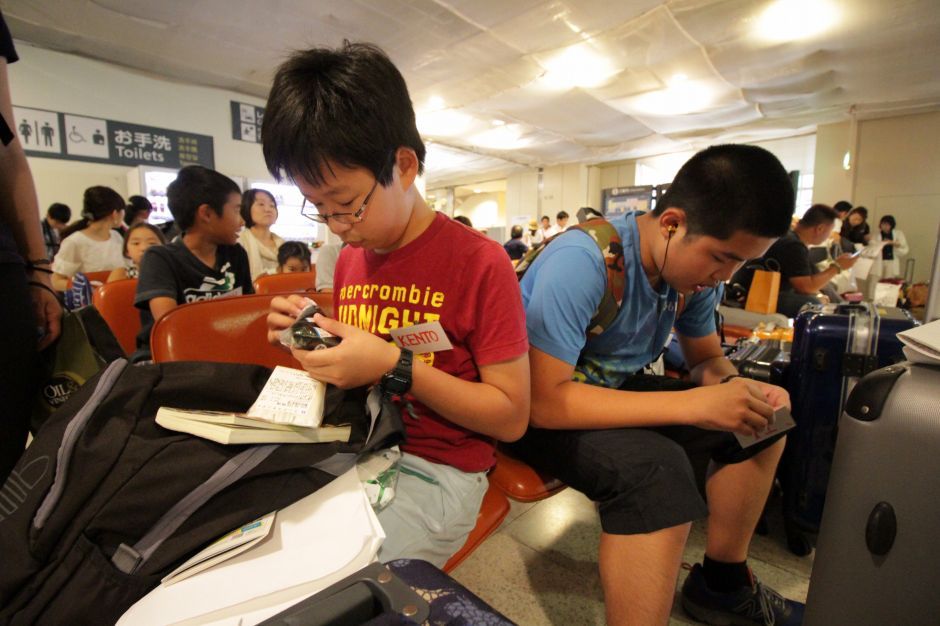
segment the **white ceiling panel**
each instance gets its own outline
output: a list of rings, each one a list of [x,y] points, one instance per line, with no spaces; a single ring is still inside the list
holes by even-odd
[[[15,37],[33,44],[115,63],[172,79],[266,97],[275,68],[290,51],[317,45],[336,46],[344,39],[373,42],[385,49],[404,74],[420,117],[433,96],[445,115],[465,115],[469,121],[459,132],[429,137],[451,156],[428,171],[428,184],[527,166],[628,158],[697,147],[716,141],[757,139],[812,132],[818,124],[848,119],[852,110],[861,118],[940,110],[940,0],[355,0],[5,0],[3,12]],[[495,147],[483,139],[500,122],[517,134],[517,145]],[[559,59],[576,60],[567,70],[570,83],[559,84]],[[825,30],[814,27],[832,17]],[[780,27],[794,26],[782,36]]]

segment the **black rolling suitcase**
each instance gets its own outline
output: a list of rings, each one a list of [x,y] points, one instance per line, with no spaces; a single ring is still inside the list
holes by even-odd
[[[873,372],[860,381],[851,393],[843,413],[808,596],[804,625],[811,626],[850,624],[854,626],[894,624],[908,626],[940,624],[940,593],[936,590],[940,548],[937,533],[940,528],[940,367],[902,363]]]
[[[896,337],[897,333],[913,327],[915,323],[907,311],[895,308],[876,307],[868,303],[845,305],[820,305],[804,309],[796,318],[789,366],[782,380],[791,397],[792,413],[797,425],[788,435],[786,448],[779,473],[783,490],[783,507],[789,545],[794,554],[807,554],[811,548],[804,532],[817,533],[821,519],[837,432],[837,424],[846,398],[859,378],[871,371],[903,360],[900,341]]]
[[[777,340],[767,340],[759,342],[744,341],[739,342],[727,357],[742,376],[759,381],[775,384],[779,384],[784,373],[790,362],[790,343]]]

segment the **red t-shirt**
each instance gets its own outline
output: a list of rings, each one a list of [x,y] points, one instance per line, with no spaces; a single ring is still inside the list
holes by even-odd
[[[525,354],[528,348],[524,314],[518,282],[505,251],[499,244],[438,212],[432,224],[417,238],[402,248],[386,254],[347,246],[341,252],[334,275],[334,312],[339,321],[359,327],[390,341],[389,329],[439,321],[453,347],[449,350],[415,356],[436,368],[468,381],[480,381],[478,366],[500,362]],[[490,438],[454,424],[432,411],[409,394],[417,419],[401,411],[408,438],[402,449],[433,462],[450,465],[467,472],[485,471],[494,464],[493,443]]]

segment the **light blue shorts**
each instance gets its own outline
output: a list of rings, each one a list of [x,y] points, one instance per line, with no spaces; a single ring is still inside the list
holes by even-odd
[[[474,526],[488,483],[485,472],[473,473],[464,472],[448,465],[433,463],[411,454],[403,453],[395,496],[390,505],[378,513],[379,520],[387,536],[378,553],[378,561],[385,562],[400,558],[422,559],[440,568],[462,547]]]

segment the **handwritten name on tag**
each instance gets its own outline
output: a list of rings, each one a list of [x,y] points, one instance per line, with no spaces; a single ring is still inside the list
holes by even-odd
[[[390,334],[397,345],[401,348],[406,348],[416,353],[429,353],[449,350],[453,348],[440,322],[431,322],[391,330]]]

